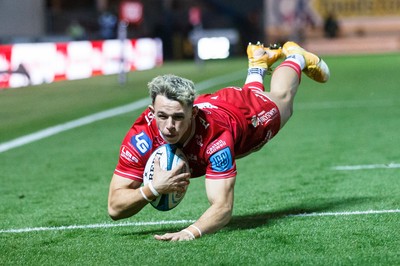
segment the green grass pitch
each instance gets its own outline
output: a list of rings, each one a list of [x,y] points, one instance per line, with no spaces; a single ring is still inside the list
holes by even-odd
[[[293,117],[277,136],[259,152],[239,160],[233,220],[223,230],[191,242],[166,243],[154,240],[153,235],[182,229],[199,217],[208,206],[204,188],[204,177],[193,180],[183,202],[171,212],[160,212],[149,206],[135,217],[113,223],[107,214],[108,185],[117,161],[119,145],[124,135],[141,110],[134,111],[80,127],[0,153],[0,265],[398,265],[400,261],[400,168],[389,167],[400,163],[400,54],[370,56],[333,56],[324,58],[331,70],[331,80],[326,84],[316,84],[303,75],[301,86],[296,98]],[[211,87],[207,91],[212,91],[227,85],[242,86],[246,73],[246,58],[207,62],[202,67],[189,62],[167,63],[162,67],[150,71],[129,73],[126,86],[119,85],[116,76],[108,76],[0,91],[0,144],[28,134],[147,97],[146,85],[154,76],[164,73],[173,73],[200,82],[232,73],[241,73],[235,78]],[[334,167],[362,165],[371,169],[338,170]]]

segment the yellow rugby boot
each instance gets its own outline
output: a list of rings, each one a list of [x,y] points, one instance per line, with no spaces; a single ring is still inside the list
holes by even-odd
[[[307,51],[294,42],[287,42],[283,45],[282,52],[286,57],[291,55],[298,54],[303,56],[305,60],[305,67],[303,71],[308,77],[318,82],[323,83],[327,82],[330,76],[330,72],[328,67],[326,63],[322,59],[316,55],[312,53]]]
[[[272,65],[278,60],[284,57],[284,56],[282,52],[282,48],[278,45],[271,45],[270,47],[266,47],[261,43],[259,42],[256,44],[249,43],[247,48],[247,52],[249,63],[249,68],[264,68],[262,69],[270,70]]]

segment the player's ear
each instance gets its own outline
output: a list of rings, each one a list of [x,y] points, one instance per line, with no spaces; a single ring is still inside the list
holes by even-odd
[[[154,110],[155,112],[153,105],[149,105],[148,107],[150,111],[150,112],[154,114]]]
[[[199,110],[197,106],[193,106],[192,111],[192,116],[194,117],[198,114],[198,110]]]

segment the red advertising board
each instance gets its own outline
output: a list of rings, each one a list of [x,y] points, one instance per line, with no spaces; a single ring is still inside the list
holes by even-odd
[[[124,40],[123,46],[121,40],[89,41],[80,41],[64,43],[35,43],[8,45],[0,45],[0,90],[12,87],[19,87],[44,83],[50,83],[54,81],[67,79],[69,80],[87,78],[97,75],[118,74],[121,68],[121,54],[124,54],[124,71],[146,70],[163,64],[162,45],[161,40],[148,38]]]

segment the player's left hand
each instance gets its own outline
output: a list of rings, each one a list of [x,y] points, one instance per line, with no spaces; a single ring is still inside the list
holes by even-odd
[[[187,241],[194,240],[193,236],[189,235],[188,233],[183,231],[178,231],[180,232],[172,233],[167,233],[163,235],[156,235],[153,237],[157,240],[164,241]]]
[[[179,192],[185,192],[187,187],[189,184],[190,173],[186,173],[182,170],[185,166],[185,162],[181,161],[172,169],[168,171],[161,169],[160,164],[160,160],[158,156],[156,156],[154,162],[154,170],[153,185],[156,190],[161,194],[166,194],[171,193],[176,191]]]

